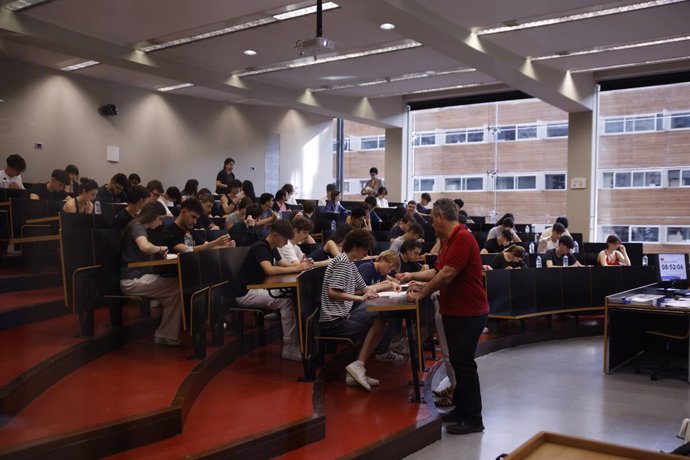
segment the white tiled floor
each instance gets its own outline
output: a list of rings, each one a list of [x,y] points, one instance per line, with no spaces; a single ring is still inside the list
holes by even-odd
[[[654,383],[645,375],[635,375],[632,371],[615,373],[607,376],[603,374],[603,337],[593,337],[535,344],[497,352],[477,359],[482,388],[484,424],[486,428],[485,433],[459,436],[443,433],[443,439],[412,455],[407,459],[433,459],[492,460],[502,453],[508,453],[539,431],[557,432],[652,450],[671,451],[683,443],[675,437],[683,419],[690,417],[690,384],[679,380],[665,378]]]

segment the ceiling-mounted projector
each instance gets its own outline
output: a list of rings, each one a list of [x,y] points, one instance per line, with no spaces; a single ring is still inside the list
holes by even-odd
[[[316,59],[319,54],[335,50],[335,43],[327,38],[320,36],[315,36],[317,37],[296,41],[295,47],[298,51],[300,56],[311,55]]]

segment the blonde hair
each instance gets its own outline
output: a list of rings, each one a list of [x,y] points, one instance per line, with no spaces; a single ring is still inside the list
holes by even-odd
[[[390,264],[391,270],[397,272],[400,267],[400,259],[397,253],[391,250],[387,250],[380,253],[375,262],[386,262]]]

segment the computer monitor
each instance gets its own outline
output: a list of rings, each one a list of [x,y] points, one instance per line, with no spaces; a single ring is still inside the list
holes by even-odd
[[[687,286],[688,274],[687,269],[688,265],[687,254],[676,253],[674,254],[658,254],[658,260],[656,266],[657,281],[665,286]]]

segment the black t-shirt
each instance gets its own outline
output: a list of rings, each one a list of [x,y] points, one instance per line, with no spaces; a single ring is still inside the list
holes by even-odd
[[[401,236],[405,233],[401,227],[397,224],[396,225],[392,227],[389,233],[389,237],[390,239],[394,239]]]
[[[217,174],[216,180],[221,182],[227,186],[228,186],[230,182],[236,180],[233,172],[228,173],[224,168]],[[215,194],[223,194],[228,192],[230,188],[220,188],[216,187]]]
[[[416,207],[417,211],[420,213],[428,215],[431,214],[431,210],[421,205],[421,203],[418,203]]]
[[[118,229],[124,229],[133,218],[133,216],[125,209],[121,209],[115,216],[113,220],[112,227]]]
[[[112,195],[108,189],[106,184],[98,188],[96,200],[101,204],[102,210],[108,208],[104,205],[112,203],[126,203],[127,199],[127,196],[124,191],[122,194],[116,195]]]
[[[420,271],[422,267],[420,263],[415,261],[405,262],[403,260],[401,256],[400,258],[400,266],[399,273],[405,273],[416,272]]]
[[[266,274],[261,266],[261,262],[268,261],[274,266],[281,258],[276,250],[272,250],[268,242],[264,239],[253,244],[250,248],[243,263],[240,271],[237,285],[238,289],[236,296],[240,297],[246,295],[247,291],[246,286],[250,284],[258,284],[264,281]]]
[[[384,276],[379,274],[376,270],[375,266],[373,261],[367,261],[362,263],[358,265],[358,270],[363,279],[367,285],[373,285],[381,282],[384,280]]]
[[[204,244],[206,242],[202,235],[198,232],[192,231],[190,232],[180,227],[174,222],[166,227],[164,232],[165,236],[165,243],[172,254],[174,246],[181,244],[184,244],[184,238],[187,233],[191,233],[194,240],[194,244],[195,246]]]
[[[195,227],[193,228],[200,229],[209,229],[211,226],[212,222],[209,216],[205,214],[203,214],[198,217]]]
[[[512,246],[512,244],[509,244],[505,246],[501,246],[498,242],[496,238],[492,238],[487,240],[486,241],[483,248],[487,250],[490,253],[499,253],[501,252],[508,247]]]
[[[47,187],[47,183],[36,184],[30,188],[30,193],[38,195],[41,200],[45,200],[62,201],[67,197],[67,193],[63,191],[61,192],[50,192]]]
[[[563,257],[559,257],[555,249],[547,251],[544,255],[544,266],[546,266],[546,261],[551,260],[554,266],[563,266]],[[573,265],[576,260],[575,256],[570,252],[567,254],[569,261],[567,266]]]
[[[233,225],[229,231],[230,238],[235,242],[237,246],[250,246],[260,240],[264,239],[261,235],[257,226],[247,227],[244,221],[238,223]]]
[[[494,259],[491,264],[492,269],[504,269],[508,267],[517,268],[528,268],[524,260],[509,262],[507,260],[501,252]]]

